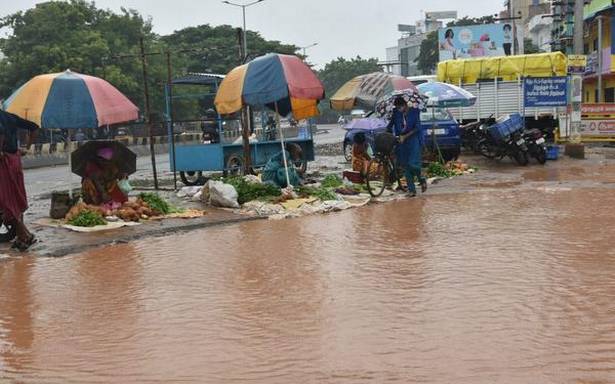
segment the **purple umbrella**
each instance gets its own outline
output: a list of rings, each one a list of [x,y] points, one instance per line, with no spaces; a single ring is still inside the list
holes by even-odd
[[[366,118],[354,119],[344,126],[344,129],[349,130],[355,129],[368,130],[376,130],[386,128],[388,124],[387,120],[383,118],[375,118],[369,117],[371,118]]]

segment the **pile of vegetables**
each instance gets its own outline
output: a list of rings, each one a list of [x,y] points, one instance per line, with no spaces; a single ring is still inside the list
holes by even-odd
[[[177,210],[170,205],[163,199],[159,195],[152,193],[141,193],[138,198],[137,203],[142,203],[146,205],[150,208],[154,215],[159,216],[177,212]]]
[[[107,224],[106,220],[103,217],[100,212],[85,207],[75,214],[71,215],[70,219],[67,219],[68,224],[75,226],[82,227],[93,227]]]
[[[264,183],[252,183],[239,176],[234,176],[223,179],[224,182],[233,186],[238,194],[238,203],[243,204],[250,201],[257,200],[271,200],[282,195],[281,189],[272,184]]]
[[[156,194],[148,193],[142,193],[136,200],[127,202],[117,209],[108,209],[103,206],[96,206],[88,205],[82,202],[73,206],[65,217],[68,224],[83,227],[91,227],[99,225],[106,225],[106,217],[116,217],[124,221],[138,222],[153,217],[166,215],[172,213],[180,212],[170,205]]]
[[[337,188],[343,185],[343,182],[341,178],[337,175],[334,174],[330,174],[325,177],[321,183],[321,186],[325,188]]]
[[[461,175],[470,169],[467,164],[462,163],[457,161],[453,161],[445,164],[438,162],[431,162],[427,168],[426,173],[428,177],[437,177],[448,178]]]
[[[321,185],[320,187],[316,187],[304,186],[298,187],[296,191],[299,196],[303,198],[315,197],[323,201],[337,200],[337,196],[335,192],[331,189]]]

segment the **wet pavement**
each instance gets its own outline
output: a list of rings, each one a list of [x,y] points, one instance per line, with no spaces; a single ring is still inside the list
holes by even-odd
[[[47,383],[253,382],[258,383],[318,382],[325,383],[399,382],[448,383],[615,383],[615,241],[612,236],[615,214],[615,162],[596,156],[584,161],[565,159],[543,166],[517,167],[508,162],[493,164],[470,158],[481,169],[477,174],[441,181],[419,198],[374,205],[333,214],[278,221],[253,221],[143,239],[57,258],[24,256],[0,259],[0,382]]]

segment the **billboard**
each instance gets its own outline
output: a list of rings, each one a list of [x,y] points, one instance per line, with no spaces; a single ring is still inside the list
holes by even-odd
[[[490,24],[443,28],[438,30],[439,44],[439,57],[440,61],[464,58],[512,55],[513,48],[513,40],[512,25],[507,23],[500,23],[498,24]]]

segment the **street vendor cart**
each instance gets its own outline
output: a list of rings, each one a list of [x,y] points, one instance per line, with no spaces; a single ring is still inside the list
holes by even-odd
[[[231,116],[222,117],[217,112],[189,121],[174,118],[174,104],[183,99],[196,99],[210,106],[225,75],[192,73],[172,81],[166,88],[166,117],[169,140],[169,151],[171,170],[174,174],[179,173],[182,182],[187,185],[201,184],[206,180],[205,173],[238,173],[243,169],[244,151],[242,143],[242,131],[238,118]],[[253,110],[254,121],[250,139],[251,164],[253,168],[262,168],[269,159],[280,152],[281,144],[277,128],[268,126],[270,122],[265,111]],[[312,131],[307,123],[303,125],[282,122],[281,127],[283,131],[285,144],[299,146],[301,150],[301,159],[294,164],[299,171],[305,171],[308,162],[314,160],[314,148]],[[173,92],[180,85],[199,90],[198,92],[185,93]],[[187,143],[183,142],[185,136],[197,136],[200,140]],[[211,129],[217,133],[212,136]],[[198,132],[192,135],[188,132]]]

